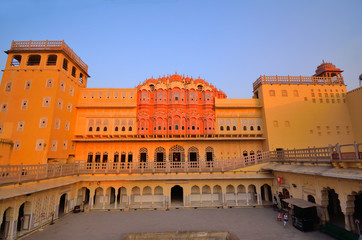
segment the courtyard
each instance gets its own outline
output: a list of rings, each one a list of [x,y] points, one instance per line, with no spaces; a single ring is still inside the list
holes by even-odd
[[[26,240],[61,240],[65,239],[70,240],[74,239],[99,240],[105,239],[110,240],[121,240],[128,234],[134,233],[192,231],[212,231],[229,232],[240,239],[276,239],[280,240],[285,239],[321,239],[334,239],[318,231],[310,232],[302,232],[294,228],[289,220],[286,229],[281,222],[276,221],[277,213],[270,208],[233,208],[231,209],[174,209],[169,211],[161,210],[141,210],[124,212],[122,211],[95,211],[87,213],[70,213],[56,221],[54,225],[49,225],[45,226],[43,231],[37,231],[22,238]]]

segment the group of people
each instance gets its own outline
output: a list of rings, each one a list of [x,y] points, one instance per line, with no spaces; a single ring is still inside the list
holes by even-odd
[[[282,217],[282,212],[280,211],[278,211],[277,221],[282,221],[283,219],[283,225],[285,228],[288,221],[288,213],[286,212],[285,211]]]

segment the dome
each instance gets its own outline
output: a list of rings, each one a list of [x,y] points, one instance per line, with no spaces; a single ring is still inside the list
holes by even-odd
[[[199,78],[195,80],[195,83],[200,83],[205,84],[205,80]]]
[[[170,82],[176,81],[180,81],[181,82],[182,81],[182,77],[180,75],[176,74],[175,74],[171,76],[170,77]]]
[[[146,80],[146,83],[150,84],[151,83],[155,83],[155,84],[159,82],[155,79],[153,78],[149,78],[151,79]]]

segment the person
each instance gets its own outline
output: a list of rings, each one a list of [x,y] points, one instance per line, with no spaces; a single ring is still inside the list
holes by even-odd
[[[277,221],[282,221],[282,216],[280,211],[278,211]]]
[[[288,215],[285,211],[283,218],[283,224],[285,228],[288,221]]]

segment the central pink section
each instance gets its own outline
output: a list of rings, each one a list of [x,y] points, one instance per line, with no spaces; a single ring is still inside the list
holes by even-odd
[[[215,131],[215,97],[220,98],[226,98],[226,95],[202,79],[195,79],[182,76],[175,74],[175,75],[159,78],[157,80],[152,78],[147,80],[141,85],[137,86],[138,92],[137,111],[138,134],[213,134]]]

